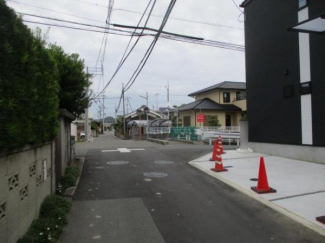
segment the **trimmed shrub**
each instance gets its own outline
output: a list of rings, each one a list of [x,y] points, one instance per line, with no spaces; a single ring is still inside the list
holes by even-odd
[[[0,150],[19,148],[27,144],[34,144],[41,143],[52,140],[57,135],[57,120],[59,99],[58,98],[58,73],[54,62],[44,44],[39,32],[34,36],[32,32],[24,25],[19,17],[15,14],[13,10],[6,6],[5,1],[0,0],[0,88]]]

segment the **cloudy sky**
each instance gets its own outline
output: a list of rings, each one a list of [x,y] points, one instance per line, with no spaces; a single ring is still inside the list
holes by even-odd
[[[138,95],[145,96],[147,91],[149,95],[149,107],[156,109],[158,97],[158,107],[178,105],[191,102],[195,99],[186,96],[190,93],[226,80],[245,82],[245,63],[244,52],[224,49],[164,39],[159,39],[144,69],[130,89],[124,95],[129,98],[132,110],[147,102]],[[238,5],[243,1],[239,0],[181,0],[177,1],[164,30],[179,34],[200,37],[205,39],[230,43],[244,45],[243,17],[234,2]],[[7,0],[7,5],[13,8],[16,12],[32,14],[94,25],[105,26],[108,9],[109,0]],[[104,34],[92,32],[53,27],[50,27],[48,42],[62,46],[67,53],[78,53],[92,72],[96,63]],[[115,116],[115,108],[118,104],[121,91],[122,83],[127,83],[152,41],[154,37],[141,37],[138,44],[105,92],[105,115]],[[104,63],[104,77],[94,76],[91,88],[94,93],[102,90],[114,72],[131,37],[109,34],[107,40]],[[149,0],[115,0],[110,22],[112,23],[136,26]],[[164,15],[170,0],[158,0],[152,14],[157,15]],[[23,16],[24,20],[46,23],[74,26],[80,28],[91,28],[27,16]],[[152,16],[147,26],[158,29],[163,18]],[[93,103],[89,112],[94,118],[98,118],[98,106],[102,104],[102,100]],[[26,23],[32,29],[39,27],[46,32],[48,27],[38,24]],[[167,82],[170,87],[170,102],[167,104]],[[189,21],[181,21],[173,18],[181,18]],[[120,107],[118,114],[123,113]],[[131,109],[128,104],[127,110]]]

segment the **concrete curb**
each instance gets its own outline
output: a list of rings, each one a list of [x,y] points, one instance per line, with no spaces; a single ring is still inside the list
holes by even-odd
[[[185,140],[175,139],[169,138],[170,141],[173,141],[182,143],[191,144],[196,144],[192,141],[189,141]]]
[[[148,142],[152,142],[157,143],[163,145],[167,145],[170,143],[168,141],[156,139],[148,138],[147,140]]]
[[[269,207],[284,215],[309,228],[313,230],[321,235],[325,236],[325,230],[321,227],[294,213],[282,207],[275,204],[268,200],[263,198],[249,190],[246,189],[231,181],[220,176],[216,173],[209,170],[203,168],[196,164],[194,163],[206,156],[201,156],[203,157],[198,158],[195,160],[188,162],[189,164],[198,169],[223,182],[228,185],[241,192],[251,197]]]

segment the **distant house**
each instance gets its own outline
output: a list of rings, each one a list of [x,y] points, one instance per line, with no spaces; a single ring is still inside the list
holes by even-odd
[[[183,126],[209,126],[209,117],[217,116],[221,126],[239,126],[239,121],[242,116],[242,113],[245,113],[247,109],[246,106],[246,84],[242,82],[225,81],[212,86],[211,86],[189,94],[188,96],[195,98],[196,101],[177,108],[179,115],[183,122]],[[203,124],[197,122],[197,118],[199,114],[203,114],[205,118]]]
[[[132,120],[145,120],[147,119],[147,115],[143,114],[139,117],[137,114],[137,110],[145,108],[146,106],[144,106],[144,105],[133,111],[128,114],[125,115],[125,121],[126,123]],[[162,119],[164,117],[163,115],[156,112],[152,110],[149,110],[148,116],[148,120]]]
[[[246,0],[241,5],[245,10],[246,73],[249,129],[249,135],[250,147],[256,151],[288,157],[321,162],[325,162],[325,95],[325,0],[276,0],[268,1]]]

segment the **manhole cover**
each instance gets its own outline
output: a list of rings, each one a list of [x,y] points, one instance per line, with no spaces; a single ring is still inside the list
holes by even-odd
[[[154,162],[157,164],[173,164],[174,162],[173,161],[163,160],[159,160]]]
[[[252,178],[249,180],[254,181],[258,181],[258,178]]]
[[[107,162],[107,164],[112,165],[120,165],[127,164],[130,162],[126,161],[109,161],[111,162]]]
[[[145,175],[143,176],[150,177],[165,177],[169,174],[162,172],[147,172],[143,174]]]

